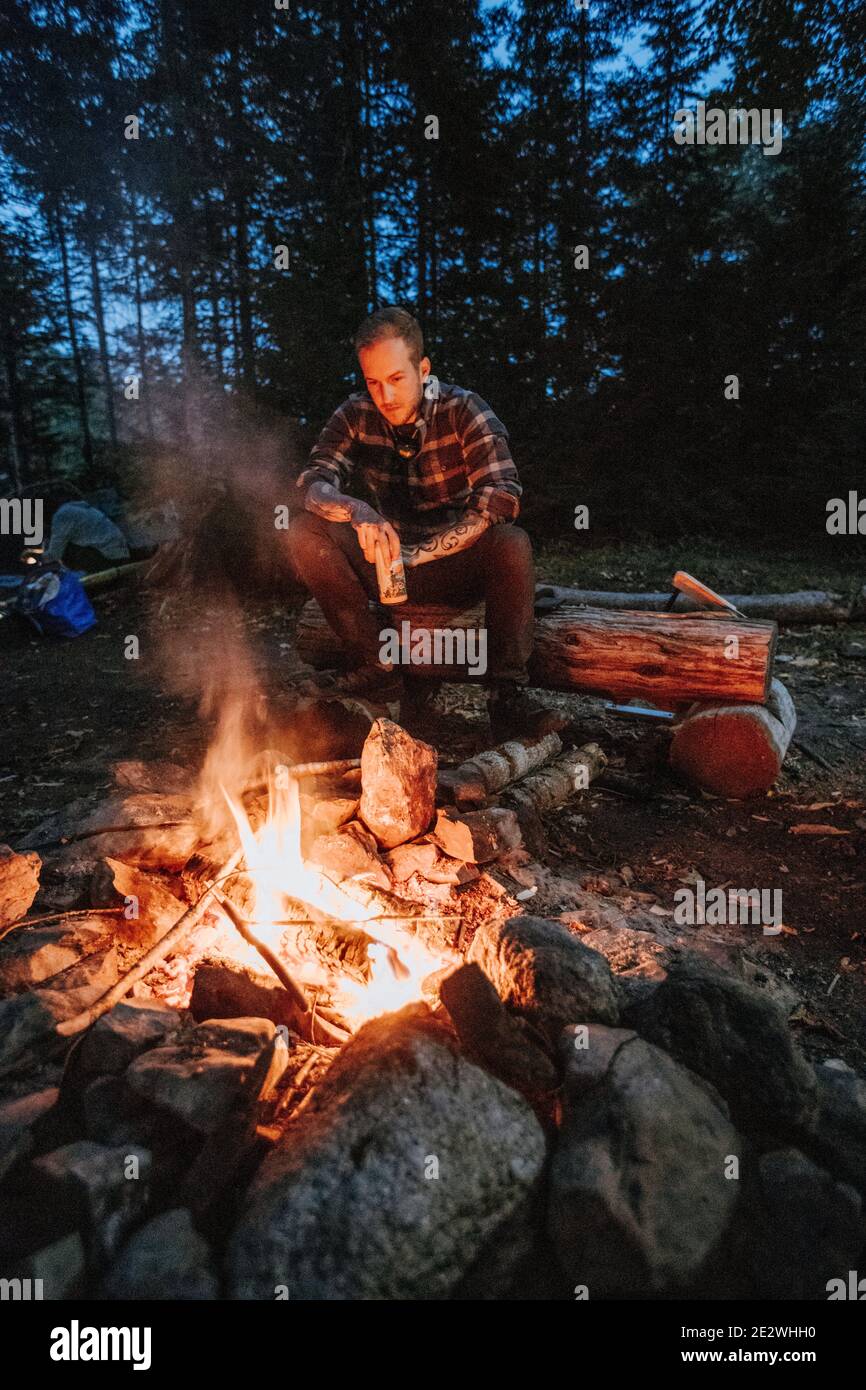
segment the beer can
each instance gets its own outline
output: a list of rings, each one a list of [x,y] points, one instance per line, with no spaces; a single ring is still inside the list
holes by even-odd
[[[394,560],[387,559],[381,544],[377,541],[375,547],[375,562],[380,602],[387,605],[394,605],[407,601],[407,590],[404,566],[401,554]]]

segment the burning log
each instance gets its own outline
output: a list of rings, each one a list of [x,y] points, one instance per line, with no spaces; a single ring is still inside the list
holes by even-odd
[[[701,706],[687,712],[674,730],[669,753],[671,766],[690,782],[717,795],[739,798],[766,792],[777,778],[796,726],[796,712],[790,693],[778,679],[773,679],[767,706],[715,703]]]
[[[480,809],[489,798],[547,762],[561,751],[562,743],[558,733],[549,733],[540,738],[508,741],[493,749],[482,752],[461,765],[450,780],[456,806],[461,810]]]
[[[294,920],[290,919],[277,924],[292,928],[298,953],[302,955],[318,956],[326,967],[333,971],[345,973],[360,981],[365,981],[369,973],[368,948],[373,939],[361,927],[334,919],[320,921],[308,916]]]
[[[567,603],[535,621],[535,647],[530,664],[531,683],[537,687],[612,696],[644,697],[664,708],[676,707],[698,700],[764,703],[769,690],[777,634],[776,623],[738,619],[716,612],[683,613],[610,611]],[[458,663],[439,665],[413,659],[422,649],[412,643],[415,630],[468,630],[483,625],[483,610],[477,606],[464,610],[442,607],[417,607],[406,603],[401,610],[401,621],[408,624],[406,644],[413,653],[412,676],[465,681],[470,673]],[[316,604],[307,604],[296,634],[299,654],[313,666],[338,666],[346,657]],[[737,660],[730,660],[730,638],[737,637]]]

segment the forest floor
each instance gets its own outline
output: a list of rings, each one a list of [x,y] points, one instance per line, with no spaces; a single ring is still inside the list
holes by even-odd
[[[612,766],[651,777],[655,795],[647,802],[594,787],[546,822],[555,874],[622,901],[627,898],[670,922],[677,889],[700,878],[711,887],[783,889],[784,931],[765,938],[759,926],[683,927],[685,945],[705,934],[728,934],[730,945],[770,978],[808,1054],[841,1057],[866,1074],[866,626],[859,624],[781,629],[775,673],[788,685],[798,710],[798,727],[780,778],[768,795],[737,801],[708,796],[676,783],[664,761],[664,732],[606,715],[592,702]],[[141,595],[125,586],[95,594],[99,625],[73,643],[47,643],[8,622],[0,624],[0,729],[0,841],[15,846],[38,822],[81,796],[96,801],[114,787],[110,764],[119,759],[165,759],[197,768],[213,733],[191,704],[162,692],[143,637],[139,660],[124,660],[124,639],[146,631]],[[544,581],[618,590],[665,590],[675,569],[683,567],[722,592],[769,592],[822,587],[850,595],[864,583],[854,559],[765,554],[702,541],[686,548],[636,545],[586,549],[552,547],[538,555],[538,577]],[[441,696],[441,714],[424,734],[438,747],[442,764],[453,765],[490,742],[479,690],[448,685]],[[274,602],[248,603],[244,617],[271,684],[296,670],[291,619]]]

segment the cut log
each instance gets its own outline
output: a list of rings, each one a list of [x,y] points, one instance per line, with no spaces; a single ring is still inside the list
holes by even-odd
[[[696,701],[722,700],[726,702],[765,703],[769,689],[777,632],[775,623],[737,620],[718,612],[650,613],[615,611],[565,604],[535,621],[535,646],[530,664],[531,683],[537,687],[617,697],[643,697],[663,708],[677,708]],[[299,655],[314,666],[338,666],[346,657],[316,604],[306,605],[297,633]],[[409,623],[409,637],[418,628],[472,629],[483,623],[483,609],[477,606],[462,610],[444,607],[419,607],[407,604],[401,608],[401,623]],[[471,678],[467,668],[458,664],[417,664],[413,661],[412,676],[460,681]],[[736,659],[731,658],[731,638],[737,637]]]
[[[644,697],[665,709],[693,699],[764,703],[769,692],[777,631],[774,623],[738,620],[716,613],[676,614],[645,614],[622,611],[612,612],[566,605],[537,622],[530,674],[533,683],[551,689],[574,689],[603,695]]]
[[[837,593],[821,591],[797,591],[788,593],[756,595],[721,595],[749,618],[773,621],[787,625],[846,622],[853,616],[852,605]],[[536,599],[558,599],[569,604],[583,604],[600,609],[624,609],[634,611],[659,613],[670,599],[670,592],[625,593],[579,589],[565,586],[541,585],[536,590]],[[676,601],[676,611],[684,613],[707,610],[699,604],[682,594]]]
[[[536,739],[509,741],[493,749],[482,752],[460,766],[452,778],[453,798],[459,810],[480,809],[490,797],[544,764],[561,752],[562,744],[558,734],[551,733]]]
[[[765,793],[772,786],[779,774],[796,725],[796,711],[788,689],[777,679],[773,679],[767,705],[733,705],[717,703],[692,707],[674,729],[669,754],[671,766],[692,784],[720,796],[739,798]]]

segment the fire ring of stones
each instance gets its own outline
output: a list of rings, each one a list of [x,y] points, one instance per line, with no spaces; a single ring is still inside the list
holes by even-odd
[[[496,865],[530,863],[522,838],[563,778],[573,795],[576,753],[563,753],[556,737],[510,781],[500,757],[496,805],[463,812],[445,804],[434,752],[383,720],[370,730],[358,775],[298,803],[304,893],[268,917],[276,974],[250,944],[224,951],[238,921],[264,936],[263,881],[251,868],[264,839],[249,828],[246,869],[197,923],[194,937],[103,1009],[98,1004],[191,908],[238,842],[234,826],[206,848],[190,795],[139,787],[91,813],[75,843],[53,826],[20,854],[0,854],[0,1088],[0,1186],[3,1276],[52,1298],[214,1300],[749,1298],[816,1299],[865,1257],[866,1082],[839,1060],[812,1066],[793,1042],[784,1011],[768,994],[700,954],[679,949],[658,918],[627,919],[611,904],[584,893],[584,933],[560,920],[522,914],[516,893],[502,887]],[[337,921],[330,890],[354,894],[354,919]],[[630,967],[636,938],[654,953],[637,973]],[[46,921],[8,931],[35,905]],[[589,779],[600,764],[591,749],[578,750]],[[315,958],[316,984],[305,971],[304,942]],[[348,1004],[322,981],[344,979]]]

